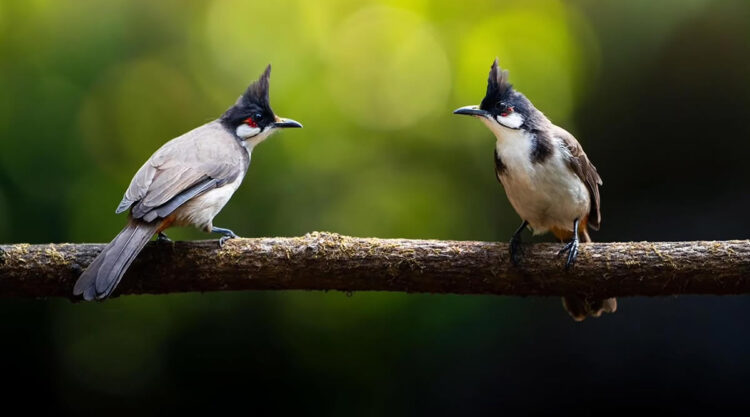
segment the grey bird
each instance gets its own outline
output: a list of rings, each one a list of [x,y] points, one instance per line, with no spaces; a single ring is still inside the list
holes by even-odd
[[[508,80],[508,72],[500,69],[496,58],[490,70],[486,95],[479,106],[467,106],[455,110],[454,114],[467,115],[479,118],[496,136],[495,165],[496,176],[504,188],[511,204],[523,221],[510,241],[510,255],[512,263],[518,267],[522,257],[521,232],[529,226],[535,235],[550,231],[561,241],[570,240],[558,254],[567,254],[565,269],[569,269],[575,262],[579,249],[579,241],[591,242],[587,228],[598,230],[601,222],[599,187],[602,181],[597,171],[574,136],[562,128],[555,125],[521,93],[515,90]],[[613,313],[617,307],[616,299],[591,299],[583,295],[572,294],[563,298],[563,305],[574,320],[580,321],[589,316],[598,317],[604,312]]]
[[[128,224],[103,250],[78,279],[73,290],[74,295],[82,295],[85,300],[100,300],[110,296],[137,255],[156,233],[160,239],[167,239],[162,231],[173,226],[194,226],[204,231],[222,234],[218,244],[222,246],[227,239],[238,237],[231,230],[213,226],[212,221],[238,188],[248,169],[254,147],[282,128],[301,128],[301,124],[293,120],[278,118],[272,110],[269,101],[269,81],[271,65],[219,119],[210,122],[167,142],[150,157],[134,176],[115,213],[120,213],[130,210]]]

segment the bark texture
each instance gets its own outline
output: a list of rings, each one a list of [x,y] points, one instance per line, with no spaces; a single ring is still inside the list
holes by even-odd
[[[438,293],[558,296],[568,294],[578,294],[601,298],[615,296],[661,296],[681,294],[750,294],[750,241],[582,243],[577,263],[567,272],[563,270],[564,258],[556,256],[561,244],[532,244],[524,246],[525,254],[520,267],[510,265],[507,243],[361,238],[316,232],[301,237],[284,238],[233,239],[220,249],[216,240],[167,243],[151,242],[136,259],[117,290],[117,294],[152,294],[178,292],[236,290],[296,290],[389,291]],[[0,296],[41,297],[72,297],[73,284],[79,275],[103,248],[101,244],[0,245]]]

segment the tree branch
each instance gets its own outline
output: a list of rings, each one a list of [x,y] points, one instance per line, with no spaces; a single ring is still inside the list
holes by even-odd
[[[359,238],[316,232],[303,237],[283,238],[233,239],[219,250],[216,240],[168,243],[153,242],[147,245],[126,274],[117,293],[132,294],[230,290],[289,290],[293,289],[359,291],[365,290],[440,293],[516,295],[520,296],[578,294],[600,297],[619,296],[659,296],[681,294],[750,294],[750,241],[593,243],[582,244],[577,263],[568,273],[563,270],[564,258],[555,256],[560,244],[525,244],[525,255],[519,268],[509,265],[508,244],[481,242]],[[0,296],[43,297],[55,296],[72,298],[72,287],[77,277],[104,247],[100,244],[52,244],[38,245],[0,245]]]

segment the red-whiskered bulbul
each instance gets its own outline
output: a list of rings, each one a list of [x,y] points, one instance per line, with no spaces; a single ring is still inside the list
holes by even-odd
[[[269,101],[269,81],[271,66],[269,65],[259,79],[249,86],[243,95],[219,118],[167,142],[150,157],[134,176],[115,213],[121,213],[130,209],[128,224],[103,250],[79,278],[74,287],[74,295],[82,295],[85,300],[104,299],[111,294],[134,259],[153,235],[158,234],[160,239],[167,239],[162,231],[173,226],[194,226],[202,230],[223,235],[218,241],[221,247],[227,239],[236,237],[235,233],[228,229],[213,226],[212,221],[238,188],[249,168],[253,148],[280,128],[303,127],[297,121],[277,117],[271,109]]]
[[[518,267],[522,255],[521,232],[529,226],[535,235],[551,231],[561,241],[571,240],[558,254],[568,253],[565,265],[566,270],[574,264],[579,250],[579,236],[585,242],[591,242],[587,227],[598,230],[601,220],[599,187],[603,181],[574,136],[562,128],[555,125],[522,94],[514,89],[508,80],[508,72],[500,69],[496,58],[490,70],[486,94],[479,106],[467,106],[455,110],[453,114],[470,115],[478,118],[496,135],[495,164],[496,176],[504,188],[511,204],[523,221],[510,240],[510,254],[512,263]],[[614,312],[617,307],[616,299],[597,300],[578,295],[563,296],[563,306],[577,322],[589,316],[598,317],[604,312]]]

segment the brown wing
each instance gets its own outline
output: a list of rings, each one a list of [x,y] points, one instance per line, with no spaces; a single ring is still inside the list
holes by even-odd
[[[150,221],[157,217],[165,217],[187,200],[210,189],[218,187],[232,181],[246,169],[249,162],[248,155],[233,136],[217,122],[211,122],[166,143],[150,157],[134,176],[116,212],[120,213],[132,207],[132,217]]]
[[[569,165],[572,170],[584,183],[589,191],[591,203],[588,219],[588,224],[593,230],[598,230],[601,222],[600,205],[600,196],[598,187],[603,184],[602,180],[598,173],[596,168],[591,162],[574,136],[562,128],[554,126],[554,135],[560,138],[570,154]]]

